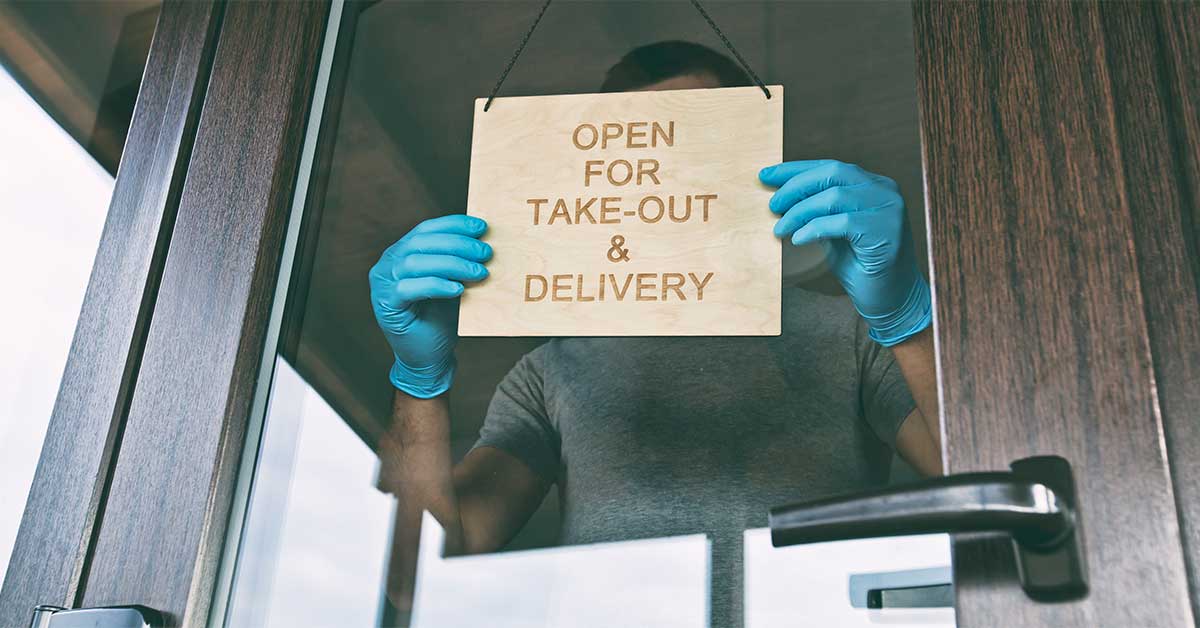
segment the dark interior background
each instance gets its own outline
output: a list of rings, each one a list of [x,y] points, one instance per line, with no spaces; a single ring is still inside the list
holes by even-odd
[[[135,103],[161,4],[160,0],[58,0],[47,2],[23,0],[0,0],[0,63],[55,121],[82,146],[110,173],[116,173]]]
[[[413,2],[387,1],[363,7],[358,19],[332,155],[321,205],[306,218],[313,234],[300,252],[305,272],[291,287],[299,297],[284,315],[293,340],[284,344],[284,356],[372,447],[388,422],[392,390],[386,378],[392,357],[375,325],[368,299],[367,272],[382,250],[423,219],[465,210],[474,98],[486,96],[541,6],[541,2]],[[835,157],[893,177],[902,187],[922,262],[926,257],[910,5],[906,2],[734,2],[706,2],[713,18],[765,82],[785,85],[785,159]],[[635,46],[667,39],[683,39],[723,50],[720,40],[688,2],[561,1],[552,4],[502,89],[501,96],[595,92],[610,65]],[[515,361],[541,340],[465,338],[458,344],[459,373],[451,396],[456,454],[464,453],[474,440],[495,386]],[[835,292],[838,285],[823,272],[817,250],[785,248],[785,282]],[[557,527],[553,495],[512,547],[552,544]],[[911,478],[911,472],[898,465],[894,476]]]

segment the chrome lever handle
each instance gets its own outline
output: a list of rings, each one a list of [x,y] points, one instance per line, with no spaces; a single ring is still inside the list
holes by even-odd
[[[943,532],[1004,532],[1012,537],[1023,588],[1036,600],[1059,600],[1083,596],[1087,589],[1079,519],[1075,506],[1074,482],[1068,462],[1057,456],[1042,456],[1013,462],[1011,472],[968,473],[929,479],[913,484],[774,508],[768,513],[772,542],[776,547],[826,541]]]
[[[910,485],[775,508],[769,514],[772,542],[776,547],[811,542],[941,532],[1003,531],[1019,534],[1035,546],[1051,546],[1072,529],[1074,514],[1047,485],[1015,479],[1010,472],[964,474],[930,479]]]

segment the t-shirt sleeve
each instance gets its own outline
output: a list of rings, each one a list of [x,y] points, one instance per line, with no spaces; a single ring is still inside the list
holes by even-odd
[[[859,318],[856,329],[856,349],[860,378],[860,405],[863,416],[879,438],[894,450],[896,445],[896,435],[901,425],[915,407],[915,402],[891,350],[870,339],[866,324]]]
[[[560,464],[560,437],[548,415],[544,398],[543,355],[541,351],[535,350],[521,359],[501,381],[490,403],[478,440],[473,448],[485,446],[495,447],[518,458],[549,483],[557,481]]]

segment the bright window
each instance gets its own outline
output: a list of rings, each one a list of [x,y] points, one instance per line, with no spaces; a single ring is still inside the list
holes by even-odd
[[[0,68],[0,304],[0,488],[0,578],[5,574],[52,411],[113,190],[114,179],[29,96],[7,72]]]

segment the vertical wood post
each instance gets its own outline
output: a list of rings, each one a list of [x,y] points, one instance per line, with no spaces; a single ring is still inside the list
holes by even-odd
[[[1153,6],[1149,3],[946,3],[921,0],[914,5],[918,76],[947,471],[1004,469],[1011,460],[1037,454],[1059,454],[1071,461],[1078,484],[1091,589],[1087,599],[1052,605],[1028,600],[1016,582],[1011,551],[1005,543],[962,534],[954,541],[959,626],[1185,626],[1193,623],[1173,486],[1164,446],[1164,415],[1174,408],[1161,403],[1156,367],[1181,349],[1156,341],[1154,331],[1161,321],[1159,286],[1165,260],[1179,260],[1182,239],[1171,227],[1184,212],[1179,167],[1168,150],[1173,131],[1161,112],[1165,101],[1154,73],[1165,57],[1153,36]],[[1194,284],[1190,300],[1176,304],[1192,317],[1196,307]]]
[[[151,318],[206,85],[220,19],[219,2],[205,0],[166,1],[158,21],[99,246],[29,497],[0,597],[0,626],[25,626],[37,604],[76,605],[111,475],[109,471],[122,436],[125,412],[139,371],[146,332]]]
[[[87,607],[137,602],[165,611],[173,625],[204,626],[206,622],[234,493],[235,481],[263,357],[264,347],[311,100],[330,5],[326,2],[230,2],[226,6],[208,88],[143,356],[141,372],[130,403],[125,432],[82,601]]]

